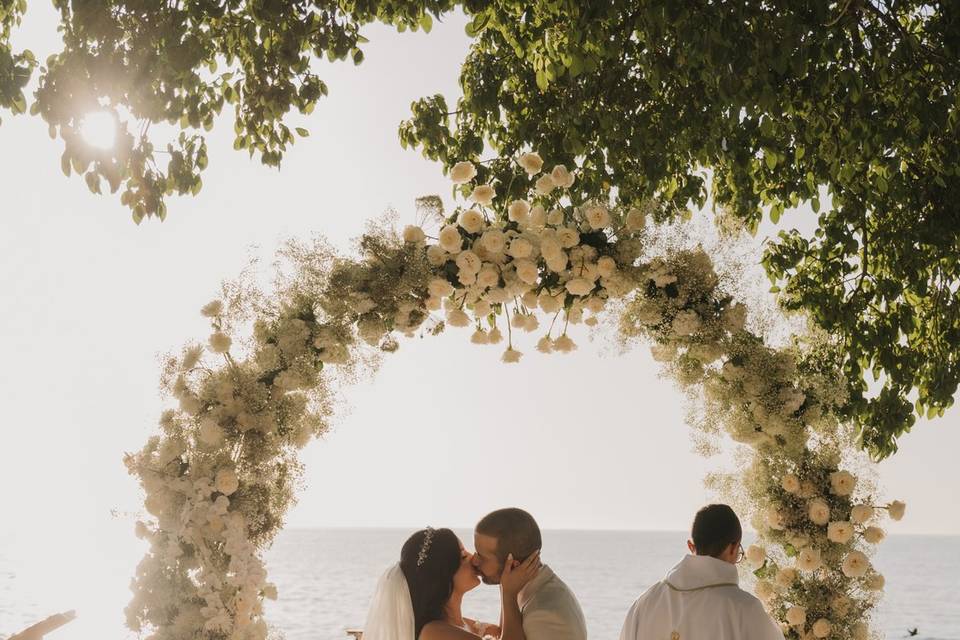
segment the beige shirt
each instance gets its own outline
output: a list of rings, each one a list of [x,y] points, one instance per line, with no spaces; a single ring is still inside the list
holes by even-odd
[[[521,610],[523,627],[526,640],[586,640],[587,632],[585,620],[580,606],[574,594],[564,582],[547,566],[543,566],[535,578],[525,586],[518,596],[518,603]]]

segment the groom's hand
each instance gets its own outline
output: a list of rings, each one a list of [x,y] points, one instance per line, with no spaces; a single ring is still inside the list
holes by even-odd
[[[47,634],[61,627],[76,618],[76,611],[70,611],[53,615],[10,637],[9,640],[40,640]]]

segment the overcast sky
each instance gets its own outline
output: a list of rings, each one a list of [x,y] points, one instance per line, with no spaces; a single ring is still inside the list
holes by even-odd
[[[403,223],[414,222],[414,197],[436,193],[449,197],[449,184],[436,165],[399,146],[395,129],[415,98],[438,92],[457,96],[457,72],[468,45],[461,18],[451,18],[427,36],[369,27],[365,63],[325,65],[322,74],[331,91],[310,117],[293,118],[312,132],[289,152],[279,173],[232,149],[232,125],[223,119],[209,136],[210,162],[199,197],[170,199],[168,221],[134,225],[116,197],[91,195],[82,180],[60,173],[61,142],[50,139],[40,118],[4,115],[0,131],[0,333],[8,344],[0,377],[3,430],[0,442],[0,560],[14,561],[35,588],[58,594],[72,607],[89,571],[98,571],[118,594],[124,591],[142,550],[133,536],[133,513],[140,509],[140,492],[122,465],[122,453],[138,449],[155,428],[161,404],[157,389],[158,355],[208,333],[198,309],[216,293],[220,280],[236,276],[252,252],[268,258],[283,239],[321,233],[346,251],[368,220],[394,207]],[[471,345],[468,330],[452,330],[435,339],[405,340],[373,379],[347,391],[344,417],[328,437],[304,450],[305,488],[288,520],[291,526],[469,526],[491,508],[514,504],[529,509],[545,528],[684,529],[695,509],[711,497],[701,483],[706,471],[730,469],[730,457],[699,458],[692,449],[681,396],[663,379],[645,348],[620,356],[604,336],[592,343],[579,333],[580,350],[569,356],[539,356],[530,339],[519,347],[527,353],[519,367],[501,365],[498,348]],[[921,422],[902,442],[900,454],[879,466],[886,495],[908,502],[907,519],[890,527],[892,533],[960,533],[953,467],[960,444],[960,413],[956,408],[935,422]],[[33,49],[41,61],[57,47],[55,16],[46,3],[33,3],[16,43]]]

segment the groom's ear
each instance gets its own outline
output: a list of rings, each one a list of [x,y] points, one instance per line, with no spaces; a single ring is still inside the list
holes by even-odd
[[[688,549],[691,554],[695,555],[698,553],[694,544],[691,540],[687,540],[687,545]]]

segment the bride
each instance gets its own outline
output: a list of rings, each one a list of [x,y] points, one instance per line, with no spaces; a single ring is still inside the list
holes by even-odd
[[[501,640],[525,640],[517,597],[522,588],[536,575],[540,565],[538,552],[520,564],[508,557],[501,580],[501,626],[480,623],[462,616],[461,605],[464,594],[479,585],[481,580],[472,563],[472,556],[451,530],[427,528],[416,532],[403,545],[399,562],[388,569],[378,584],[362,636],[363,640],[476,640],[481,637],[492,636]]]

